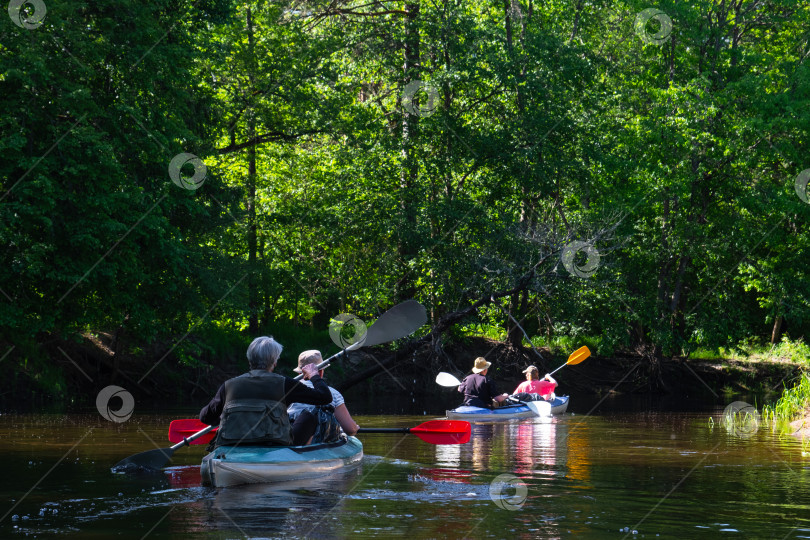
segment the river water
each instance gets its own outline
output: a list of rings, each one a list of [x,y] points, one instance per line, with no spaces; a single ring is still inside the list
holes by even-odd
[[[216,489],[201,487],[198,465],[204,453],[202,445],[178,450],[171,468],[153,475],[137,476],[111,473],[110,467],[125,456],[167,445],[166,432],[171,419],[195,416],[187,411],[170,414],[137,414],[122,424],[105,421],[97,414],[0,414],[3,471],[0,538],[241,538],[310,537],[340,538],[405,536],[416,538],[466,537],[482,538],[810,538],[810,462],[795,439],[777,437],[761,427],[754,432],[734,433],[718,423],[723,406],[693,412],[602,412],[598,414],[566,414],[545,422],[538,419],[474,426],[471,442],[461,446],[433,446],[409,435],[363,434],[365,458],[358,467],[326,478],[276,486],[260,485]],[[356,416],[362,427],[414,426],[435,416],[385,416]]]

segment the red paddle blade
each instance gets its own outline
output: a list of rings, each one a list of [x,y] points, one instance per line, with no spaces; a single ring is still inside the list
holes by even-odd
[[[464,444],[470,441],[471,433],[471,426],[469,422],[456,420],[431,420],[409,430],[409,432],[414,434],[424,441],[433,444]]]
[[[187,437],[196,433],[206,428],[208,424],[205,424],[196,419],[180,419],[171,421],[168,434],[169,442],[176,443],[183,441]],[[191,445],[195,445],[208,444],[216,435],[216,428],[210,432],[190,442]]]

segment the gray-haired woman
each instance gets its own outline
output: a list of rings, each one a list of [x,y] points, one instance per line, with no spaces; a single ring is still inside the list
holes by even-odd
[[[315,422],[291,426],[287,410],[289,404],[296,402],[318,405],[328,405],[332,400],[332,395],[327,384],[320,376],[314,365],[305,366],[302,371],[304,378],[312,382],[312,388],[290,378],[272,372],[284,347],[271,337],[264,336],[254,339],[248,348],[247,355],[250,371],[244,374],[226,381],[221,385],[213,399],[200,412],[200,420],[207,424],[220,426],[213,446],[262,445],[303,445],[311,438],[317,426]]]

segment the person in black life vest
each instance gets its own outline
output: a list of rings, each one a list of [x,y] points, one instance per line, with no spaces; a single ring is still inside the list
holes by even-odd
[[[494,405],[493,401],[499,404],[507,398],[508,394],[498,394],[496,388],[494,381],[486,377],[488,369],[492,364],[481,357],[477,357],[472,370],[473,373],[464,378],[457,390],[465,395],[463,405],[486,408],[490,408]]]
[[[303,366],[302,371],[304,378],[313,382],[311,388],[291,378],[273,373],[283,347],[271,337],[262,336],[255,339],[248,347],[247,354],[250,372],[228,380],[221,385],[213,399],[200,412],[200,421],[209,425],[220,425],[213,446],[261,445],[265,446],[282,445],[304,445],[313,435],[317,427],[317,418],[310,413],[300,415],[292,426],[287,411],[288,405],[295,402],[317,405],[328,405],[333,399],[327,384],[320,376],[314,364]]]

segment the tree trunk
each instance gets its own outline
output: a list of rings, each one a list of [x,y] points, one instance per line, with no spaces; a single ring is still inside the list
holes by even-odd
[[[774,319],[774,324],[772,330],[771,340],[770,342],[772,345],[777,343],[780,339],[781,333],[781,329],[783,322],[783,315],[779,315]]]
[[[403,109],[402,126],[402,146],[401,154],[403,163],[400,175],[400,204],[403,221],[403,226],[398,243],[398,251],[403,267],[403,276],[397,284],[397,295],[401,300],[412,298],[416,292],[413,280],[407,267],[408,262],[415,257],[416,231],[415,193],[418,177],[418,163],[416,155],[416,146],[418,139],[418,115]],[[420,10],[419,2],[406,3],[405,39],[403,51],[403,61],[404,85],[420,79],[420,40],[418,23]],[[418,111],[418,100],[414,95],[413,103],[414,111]]]
[[[573,26],[571,34],[569,37],[568,44],[570,45],[573,41],[578,31],[581,16],[582,8],[582,1],[580,0],[577,3],[575,10],[575,14]]]
[[[248,225],[247,229],[248,249],[248,265],[249,269],[248,286],[249,331],[251,335],[256,335],[259,329],[258,320],[258,297],[257,282],[254,271],[256,267],[257,241],[257,230],[255,205],[256,199],[256,145],[251,145],[248,150],[247,203],[246,201]],[[254,58],[254,31],[252,23],[251,10],[248,6],[246,15],[247,23],[248,41],[251,58]],[[255,140],[255,119],[253,107],[248,106],[248,140]],[[254,78],[251,72],[249,76],[251,91],[254,87]]]

